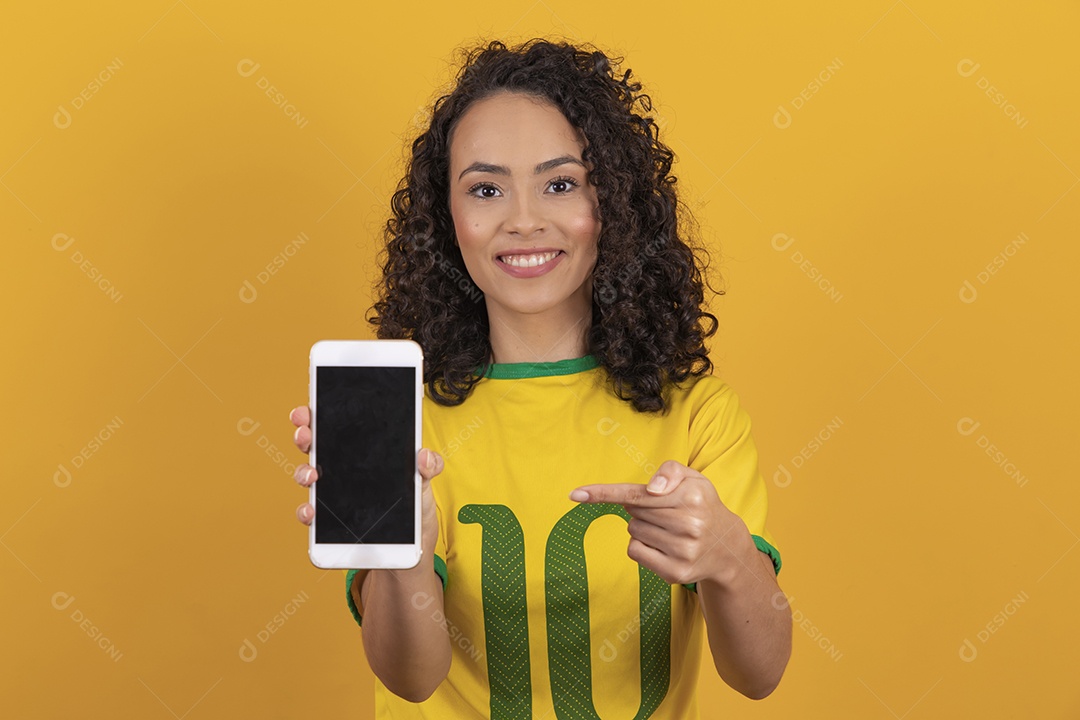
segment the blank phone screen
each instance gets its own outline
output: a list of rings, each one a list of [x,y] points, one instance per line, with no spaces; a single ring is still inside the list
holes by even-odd
[[[415,535],[414,517],[415,423],[415,367],[394,367],[317,366],[314,438],[318,477],[315,487],[316,503],[315,542],[341,544],[413,544]]]

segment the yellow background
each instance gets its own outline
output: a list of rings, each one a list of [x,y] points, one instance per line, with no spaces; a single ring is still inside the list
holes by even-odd
[[[306,498],[289,471],[305,458],[292,444],[288,411],[306,401],[308,348],[317,339],[365,337],[376,244],[408,136],[452,68],[453,48],[480,39],[556,34],[595,42],[626,59],[656,101],[686,200],[695,208],[727,296],[714,303],[722,324],[712,355],[749,410],[771,496],[770,523],[784,558],[780,581],[797,616],[793,656],[781,686],[762,703],[739,697],[705,666],[700,685],[705,718],[1078,718],[1080,524],[1074,433],[1079,428],[1075,273],[1080,261],[1080,114],[1076,97],[1078,4],[874,1],[822,5],[532,1],[504,3],[221,3],[164,0],[138,3],[7,3],[4,14],[0,213],[4,237],[5,417],[9,479],[0,518],[5,653],[0,691],[7,717],[371,717],[372,683],[339,573],[313,569],[293,509]],[[273,85],[303,122],[292,119],[259,86]]]

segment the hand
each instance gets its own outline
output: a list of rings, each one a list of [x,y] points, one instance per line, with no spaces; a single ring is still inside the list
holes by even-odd
[[[434,498],[430,485],[431,479],[443,471],[444,462],[439,453],[422,447],[418,456],[418,466],[422,481],[422,541],[425,554],[433,553],[438,536],[438,523]],[[297,428],[294,434],[294,442],[303,453],[309,453],[312,439],[310,424],[310,408],[306,406],[298,406],[290,412],[290,420]],[[301,486],[308,487],[317,480],[317,470],[307,463],[297,466],[294,477]],[[314,517],[314,510],[309,502],[299,505],[296,512],[299,521],[309,526]]]
[[[688,584],[710,579],[727,584],[744,566],[743,557],[751,557],[746,552],[746,541],[752,543],[749,532],[741,518],[724,505],[711,482],[698,472],[670,459],[661,465],[648,484],[624,483],[582,485],[571,493],[570,499],[581,502],[622,504],[631,516],[628,526],[630,538],[626,555],[671,584]]]

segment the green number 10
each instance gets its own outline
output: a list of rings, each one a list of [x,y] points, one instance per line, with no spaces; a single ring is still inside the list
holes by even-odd
[[[481,586],[490,692],[490,707],[492,720],[530,720],[532,716],[530,662],[523,531],[514,513],[504,505],[470,504],[459,509],[458,520],[465,524],[479,524],[482,528]],[[583,537],[594,519],[606,515],[617,515],[628,521],[630,516],[621,505],[606,503],[577,505],[560,518],[549,535],[545,555],[545,606],[550,679],[554,709],[559,720],[582,718],[600,720],[593,701],[588,582]],[[666,695],[670,679],[671,587],[654,573],[639,564],[640,678],[641,700],[635,720],[649,718]]]

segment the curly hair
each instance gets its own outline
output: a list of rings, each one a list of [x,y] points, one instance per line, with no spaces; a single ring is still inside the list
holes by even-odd
[[[424,378],[433,400],[446,406],[463,403],[492,361],[487,314],[480,290],[472,284],[457,244],[449,204],[450,137],[457,122],[473,103],[500,92],[522,93],[543,99],[554,105],[587,140],[582,160],[591,166],[587,180],[596,187],[601,227],[593,276],[592,322],[587,335],[588,350],[606,370],[615,394],[641,412],[666,412],[668,387],[713,369],[704,342],[717,331],[717,318],[703,308],[708,252],[690,245],[679,229],[693,218],[676,194],[676,177],[671,174],[674,154],[660,139],[658,123],[651,116],[652,102],[627,70],[619,75],[620,58],[611,58],[595,48],[536,38],[511,48],[496,40],[467,51],[452,91],[434,101],[429,126],[414,139],[404,175],[391,199],[392,215],[385,225],[385,247],[373,316],[368,317],[382,339],[413,339],[425,353]]]

